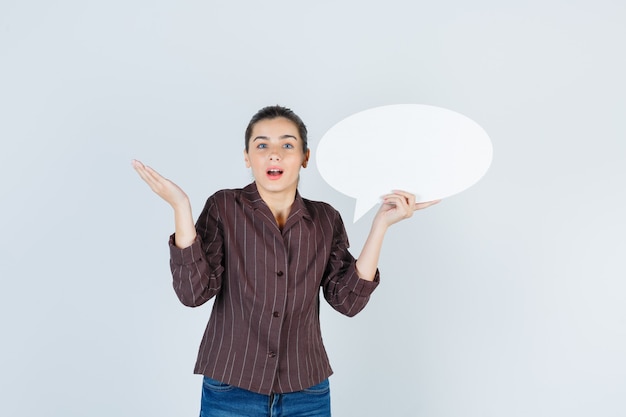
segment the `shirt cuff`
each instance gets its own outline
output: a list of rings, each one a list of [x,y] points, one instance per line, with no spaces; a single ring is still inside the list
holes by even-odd
[[[354,276],[357,280],[352,288],[353,293],[359,296],[364,297],[371,295],[375,289],[376,289],[380,282],[380,274],[377,268],[375,275],[374,280],[370,281],[360,278],[356,272],[356,270]]]
[[[172,263],[176,265],[187,265],[195,263],[203,259],[203,252],[200,237],[197,235],[193,243],[189,247],[183,248],[178,248],[175,244],[175,234],[172,234],[169,239],[170,257]]]

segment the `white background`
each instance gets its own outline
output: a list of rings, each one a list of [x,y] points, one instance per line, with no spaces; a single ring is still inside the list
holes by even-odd
[[[334,416],[605,416],[626,416],[626,303],[625,140],[626,7],[622,1],[344,1],[17,1],[0,2],[0,278],[0,416],[193,416],[198,414],[201,380],[191,372],[210,307],[183,308],[171,289],[166,240],[173,227],[171,210],[142,183],[130,166],[131,158],[140,158],[180,184],[189,193],[197,216],[207,196],[219,188],[244,186],[251,178],[243,164],[243,130],[251,115],[262,106],[278,103],[292,107],[308,123],[313,151],[322,134],[341,119],[367,108],[396,103],[423,103],[447,108],[472,118],[488,132],[495,148],[491,169],[477,185],[389,230],[381,260],[382,282],[365,311],[351,320],[325,308],[322,313],[324,336],[336,374],[331,378]],[[367,233],[373,212],[352,225],[353,200],[325,185],[312,164],[302,173],[301,192],[306,197],[327,201],[343,212],[356,255]]]

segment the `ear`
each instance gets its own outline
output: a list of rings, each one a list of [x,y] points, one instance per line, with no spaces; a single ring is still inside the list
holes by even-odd
[[[248,153],[244,147],[244,159],[246,166],[246,168],[250,168],[250,163]]]
[[[310,156],[310,149],[307,149],[307,151],[304,158],[302,165],[303,168],[305,168],[307,167]]]

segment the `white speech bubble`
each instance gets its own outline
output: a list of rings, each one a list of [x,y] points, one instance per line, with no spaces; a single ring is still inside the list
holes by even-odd
[[[491,142],[487,134],[476,122],[461,114],[439,107],[416,104],[398,104],[369,109],[349,116],[332,127],[321,139],[316,154],[317,166],[321,175],[327,183],[340,192],[356,199],[354,223],[380,201],[381,196],[393,190],[403,190],[415,193],[418,202],[432,201],[456,194],[470,187],[483,177],[491,163],[493,151]]]

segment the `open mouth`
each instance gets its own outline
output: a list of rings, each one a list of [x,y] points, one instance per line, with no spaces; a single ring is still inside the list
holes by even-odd
[[[276,178],[280,177],[283,173],[283,170],[276,168],[272,168],[267,170],[267,175],[271,178]]]

